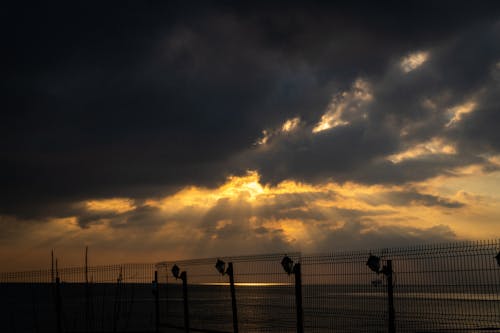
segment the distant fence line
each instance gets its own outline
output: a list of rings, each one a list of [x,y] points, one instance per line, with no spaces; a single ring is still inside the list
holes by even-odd
[[[120,275],[123,282],[136,283],[144,283],[150,281],[152,277],[152,273],[155,269],[155,263],[138,263],[134,264],[117,264],[111,265],[89,266],[87,270],[88,281],[94,283],[109,283],[116,282]],[[62,282],[73,283],[82,283],[86,282],[86,269],[82,266],[74,267],[58,268],[57,270],[45,269],[17,272],[0,272],[0,283],[49,283],[53,282],[57,274]]]
[[[187,324],[193,330],[209,332],[363,332],[426,332],[462,330],[500,330],[500,257],[500,239],[496,240],[461,242],[319,254],[287,253],[290,274],[285,273],[287,262],[282,254],[228,257],[162,262],[154,264],[130,264],[87,267],[78,267],[57,269],[60,315],[53,315],[58,311],[52,269],[0,274],[1,302],[0,325],[14,332],[57,332],[57,320],[63,332],[124,332],[185,330]],[[373,261],[377,274],[366,265],[369,258]],[[234,276],[234,289],[230,292],[230,274]],[[178,278],[173,277],[172,270],[176,266],[179,270]],[[218,258],[226,265],[214,268]],[[232,273],[228,272],[228,263],[232,263]]]

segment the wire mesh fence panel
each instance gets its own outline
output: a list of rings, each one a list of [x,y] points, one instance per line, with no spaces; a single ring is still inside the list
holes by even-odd
[[[294,332],[296,328],[295,295],[293,276],[286,274],[281,265],[282,254],[250,257],[241,257],[233,259],[235,267],[235,278],[237,282],[238,307],[241,319],[239,320],[242,330],[246,332],[261,332],[265,331],[280,332]],[[300,253],[292,253],[287,255],[296,262],[300,261]]]
[[[282,264],[283,254],[219,258],[225,263],[216,270],[217,258],[146,264],[136,264],[70,268],[13,273],[0,273],[0,326],[4,332],[151,332],[156,328],[156,311],[159,310],[160,332],[179,332],[185,327],[183,281],[172,276],[173,265],[179,266],[178,277],[186,272],[189,324],[192,329],[210,332],[233,332],[233,307],[228,266],[232,262],[238,326],[240,332],[296,332],[298,321],[294,270],[286,274]],[[293,263],[301,263],[302,303],[305,332],[390,332],[394,322],[393,332],[413,332],[500,331],[500,265],[495,258],[500,252],[500,240],[492,240],[431,245],[312,255],[288,254]],[[376,258],[377,264],[373,271],[366,265],[370,256]],[[389,311],[389,289],[393,292],[394,311]],[[156,269],[158,280],[157,289],[151,284]],[[389,313],[395,313],[395,319],[391,321]]]
[[[395,284],[394,291],[396,314],[396,327],[398,331],[429,332],[433,331],[472,330],[476,331],[485,330],[495,330],[500,331],[500,268],[494,258],[500,248],[500,240],[492,240],[423,246],[394,249],[388,249],[384,255],[393,259]]]
[[[306,256],[302,257],[302,264],[304,291],[305,331],[310,332],[386,332],[387,308],[386,293],[384,284],[380,277],[369,270],[365,264],[369,254],[368,250],[355,252]]]
[[[239,331],[245,332],[261,332],[265,331],[284,332],[295,330],[294,294],[293,281],[282,269],[280,263],[283,255],[263,255],[261,256],[227,257],[221,258],[227,265],[230,261],[233,265]],[[167,283],[161,294],[165,298],[162,309],[162,313],[166,313],[165,324],[169,326],[183,327],[184,316],[181,280],[175,280],[172,276],[170,271],[175,264],[187,273],[189,306],[189,319],[191,328],[225,332],[233,332],[233,313],[228,276],[220,274],[215,267],[217,258],[183,261],[158,264],[160,274]]]
[[[382,273],[376,274],[367,267],[367,260],[372,253],[380,258],[383,265],[390,259],[392,264],[393,293],[395,312],[395,332],[446,332],[470,330],[475,331],[500,331],[500,268],[494,257],[500,249],[500,240],[466,242],[398,248],[389,248],[363,251],[302,256],[304,292],[304,303],[306,331],[315,332],[335,331],[340,332],[388,332],[388,277]]]
[[[228,285],[227,277],[220,274],[214,268],[215,260],[208,259],[204,260],[181,261],[176,263],[182,272],[186,272],[187,280],[187,288],[189,321],[190,327],[197,329],[209,329],[223,331],[232,331],[232,323],[230,291]],[[160,295],[162,319],[163,326],[177,327],[184,328],[184,305],[183,284],[182,279],[173,277],[171,271],[175,263],[164,263],[157,266],[159,270],[159,274],[165,283],[160,283]]]

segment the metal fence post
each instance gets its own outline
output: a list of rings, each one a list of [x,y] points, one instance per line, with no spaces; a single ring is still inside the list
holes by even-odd
[[[189,322],[189,307],[188,300],[187,279],[187,274],[184,270],[179,277],[182,279],[183,285],[183,290],[184,310],[184,321],[185,333],[189,333],[190,329]]]
[[[304,333],[303,320],[302,296],[302,290],[301,269],[301,265],[300,263],[296,263],[294,267],[295,285],[296,306],[297,318],[297,333]]]
[[[230,288],[232,304],[233,329],[234,333],[238,333],[239,331],[238,325],[237,308],[236,297],[235,293],[234,278],[233,266],[232,262],[229,262],[228,265],[227,273],[229,276],[230,284]]]
[[[392,260],[387,260],[387,281],[388,303],[388,332],[391,333],[395,333],[395,311],[394,307],[393,288],[393,279]]]

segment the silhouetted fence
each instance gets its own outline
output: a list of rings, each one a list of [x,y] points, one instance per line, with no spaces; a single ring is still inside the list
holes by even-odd
[[[0,273],[0,332],[93,332],[154,331],[154,304],[151,300],[152,291],[151,284],[155,264],[125,264],[116,265],[89,267],[86,275],[84,267],[65,268],[55,271],[43,270],[15,273]]]
[[[500,240],[493,240],[321,254],[305,255],[294,253],[270,255],[227,257],[148,264],[90,267],[86,276],[84,268],[60,269],[56,275],[49,270],[15,273],[0,273],[1,293],[1,328],[8,332],[57,332],[59,323],[61,332],[183,332],[189,327],[190,331],[219,332],[437,332],[470,331],[500,331],[500,265],[499,260]],[[62,282],[57,284],[52,276],[57,275]]]

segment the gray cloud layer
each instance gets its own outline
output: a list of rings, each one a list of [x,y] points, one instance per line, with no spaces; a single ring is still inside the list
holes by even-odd
[[[275,183],[288,178],[316,182],[329,178],[367,183],[403,183],[425,179],[445,172],[453,167],[484,162],[484,154],[499,152],[499,94],[500,28],[498,17],[500,7],[494,1],[477,4],[410,2],[398,5],[376,4],[352,7],[346,4],[253,3],[236,5],[211,4],[201,5],[174,3],[160,7],[142,4],[131,8],[99,5],[99,11],[89,5],[35,8],[7,7],[2,10],[2,27],[5,50],[2,63],[2,110],[0,153],[0,214],[11,214],[28,218],[71,215],[74,203],[84,199],[122,196],[138,199],[168,193],[188,184],[213,186],[223,181],[228,174],[241,173],[250,167],[258,170],[266,182]],[[334,95],[348,90],[359,76],[372,84],[374,100],[366,107],[367,117],[352,119],[350,125],[312,135],[311,130],[321,117]],[[437,135],[458,145],[457,155],[392,163],[384,158],[414,143],[428,140]],[[273,138],[267,151],[253,147],[263,129],[279,127],[285,120],[299,115],[303,126],[295,134]],[[449,120],[442,110],[477,96],[477,109],[453,128],[445,128]],[[422,68],[405,75],[396,69],[400,58],[416,50],[428,50],[431,56]],[[432,99],[437,106],[433,111],[422,106],[423,99]],[[84,225],[96,217],[82,216],[79,222]],[[401,139],[400,130],[408,127],[408,135]],[[419,197],[432,205],[435,199]]]

